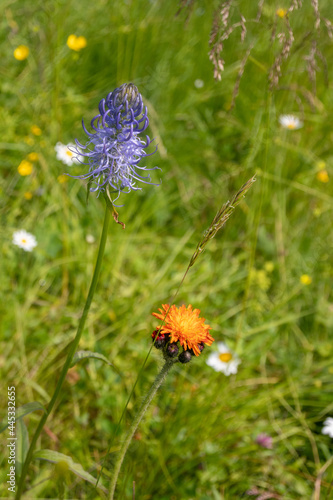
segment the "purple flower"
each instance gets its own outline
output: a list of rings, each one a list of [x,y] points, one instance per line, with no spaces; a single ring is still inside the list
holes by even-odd
[[[264,448],[270,449],[274,448],[273,447],[272,437],[264,433],[262,433],[258,435],[255,440],[257,444]]]
[[[142,188],[136,186],[136,182],[151,184],[150,175],[142,176],[140,172],[158,169],[158,167],[150,168],[137,166],[142,158],[154,154],[158,146],[151,154],[144,151],[152,142],[147,134],[144,141],[138,136],[148,127],[149,121],[147,114],[147,107],[143,105],[142,97],[136,86],[131,83],[124,84],[107,95],[106,99],[102,99],[99,104],[99,114],[92,119],[91,124],[93,132],[88,132],[83,122],[83,128],[89,139],[85,145],[80,144],[76,139],[76,147],[72,151],[76,153],[79,163],[89,165],[89,173],[74,177],[82,179],[88,179],[90,191],[99,192],[117,193],[116,200],[122,192],[128,193]],[[85,157],[87,162],[80,161],[80,157]]]

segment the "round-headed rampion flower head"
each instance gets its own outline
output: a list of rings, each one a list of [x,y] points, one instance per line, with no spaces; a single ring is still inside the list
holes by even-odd
[[[151,184],[150,175],[142,176],[140,172],[157,169],[159,167],[149,168],[138,165],[141,159],[154,153],[158,149],[148,154],[145,150],[152,142],[147,134],[145,140],[138,136],[148,128],[149,121],[147,113],[147,107],[143,105],[142,97],[136,86],[131,83],[124,84],[110,93],[106,98],[101,100],[99,104],[99,114],[91,120],[92,133],[88,132],[83,122],[83,128],[89,139],[85,146],[76,141],[77,148],[73,149],[81,163],[89,165],[89,172],[75,178],[88,179],[91,191],[100,193],[107,189],[110,193],[118,193],[123,192],[128,193],[142,188],[136,186],[136,182]],[[86,162],[81,161],[80,157],[86,158]]]

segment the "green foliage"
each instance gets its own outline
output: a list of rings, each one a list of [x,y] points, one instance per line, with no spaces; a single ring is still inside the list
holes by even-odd
[[[217,2],[195,1],[190,17],[186,8],[177,15],[179,1],[160,2],[88,0],[4,1],[0,34],[2,59],[0,104],[2,118],[0,195],[0,276],[0,378],[16,388],[16,408],[37,400],[41,406],[22,414],[30,439],[39,421],[41,407],[47,407],[70,344],[73,340],[91,278],[103,221],[104,200],[91,195],[87,206],[85,183],[60,174],[82,174],[84,166],[67,167],[55,158],[54,144],[86,139],[80,125],[83,117],[87,126],[96,113],[99,100],[121,83],[132,81],[137,85],[149,110],[151,136],[156,137],[159,152],[147,159],[147,166],[160,166],[163,173],[152,172],[160,186],[147,186],[143,191],[120,197],[119,219],[127,225],[125,230],[112,221],[101,277],[79,348],[111,359],[114,368],[90,358],[70,369],[57,405],[37,446],[72,457],[94,478],[110,443],[112,449],[101,481],[107,486],[115,454],[130,423],[159,368],[158,352],[154,350],[137,385],[119,429],[118,422],[149,348],[155,323],[150,313],[169,301],[176,290],[199,241],[218,210],[255,173],[257,181],[187,275],[176,301],[199,307],[217,341],[225,341],[243,360],[236,375],[227,378],[205,364],[211,346],[195,361],[171,373],[142,422],[127,455],[118,488],[118,498],[130,499],[134,480],[138,499],[245,499],[250,488],[286,499],[315,498],[331,498],[333,477],[331,437],[321,434],[323,420],[333,414],[332,391],[332,256],[333,160],[332,149],[332,44],[325,25],[331,6],[330,0],[320,1],[321,29],[315,30],[312,1],[288,15],[295,39],[289,58],[282,62],[279,86],[270,90],[267,77],[281,47],[277,39],[271,41],[272,28],[284,33],[286,24],[274,14],[281,4],[265,1],[260,23],[248,22],[246,40],[241,44],[239,28],[223,44],[225,67],[221,82],[214,81],[208,43]],[[71,475],[60,486],[51,477],[51,465],[35,460],[29,470],[27,486],[36,498],[64,497],[95,499],[102,493]],[[34,234],[39,244],[30,254],[12,244],[12,233],[21,228]],[[240,11],[247,19],[256,17],[257,3],[239,0],[231,12],[231,22],[237,22]],[[279,115],[294,113],[305,123],[299,131],[281,129]],[[20,176],[16,168],[30,153],[37,153],[31,176]],[[307,66],[314,41],[323,58],[317,58],[315,87]],[[70,34],[86,36],[87,46],[76,53],[65,44]],[[273,437],[273,449],[262,449],[254,439],[263,431]],[[12,56],[15,48],[23,44],[31,49],[27,60],[19,61]],[[254,45],[244,67],[237,98],[233,89],[249,46]],[[1,421],[6,422],[6,392],[3,388]],[[6,476],[8,467],[6,455],[1,460],[1,478]],[[322,182],[316,174],[326,170],[329,182]],[[0,496],[7,496],[5,480],[1,482]],[[33,125],[40,127],[41,136],[32,132]]]
[[[17,441],[16,468],[18,478],[21,474],[22,464],[24,463],[27,453],[29,446],[29,440],[28,431],[22,418],[17,421],[16,433]]]
[[[39,460],[44,460],[51,463],[56,464],[55,471],[55,479],[58,480],[63,479],[68,480],[68,471],[73,472],[77,476],[94,485],[95,485],[96,481],[94,477],[87,472],[83,470],[82,465],[74,462],[72,458],[61,453],[51,450],[43,449],[45,450],[39,450],[34,452],[34,459]],[[99,484],[99,488],[106,492],[107,490]]]
[[[24,404],[20,407],[15,408],[15,418],[16,422],[23,418],[25,416],[34,411],[46,411],[42,404],[38,402],[32,402]],[[0,424],[0,433],[4,431],[8,428],[8,423],[7,418],[2,422]]]
[[[104,356],[99,353],[88,351],[84,351],[80,350],[75,353],[72,361],[71,366],[72,367],[82,360],[89,358],[93,358],[101,360],[110,366],[112,366],[112,363]]]

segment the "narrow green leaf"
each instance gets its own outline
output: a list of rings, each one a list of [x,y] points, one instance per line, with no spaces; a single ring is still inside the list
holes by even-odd
[[[119,215],[114,206],[108,188],[107,188],[104,194],[104,196],[107,206],[111,213],[113,218],[114,219],[116,223],[121,225],[124,230],[125,228],[125,223],[119,221]]]
[[[92,184],[92,180],[91,177],[87,184],[87,188],[86,201],[87,206],[89,202],[90,190]]]
[[[72,458],[61,453],[51,450],[44,449],[46,450],[39,450],[34,452],[33,458],[39,460],[45,460],[51,463],[57,464],[60,462],[64,462],[68,465],[68,469],[72,472],[77,476],[87,481],[95,486],[96,484],[96,478],[84,470],[81,464],[75,463]],[[101,489],[107,494],[107,489],[103,486],[100,483],[97,487]]]
[[[90,351],[80,350],[75,353],[72,360],[71,367],[72,367],[77,363],[82,360],[88,358],[95,358],[100,360],[106,363],[110,366],[113,366],[111,362],[103,355],[102,354]]]
[[[37,402],[30,402],[20,407],[16,408],[15,416],[16,420],[16,422],[23,417],[30,413],[34,411],[41,411],[39,410],[46,412],[45,408],[41,403]],[[8,424],[7,420],[3,420],[0,424],[0,433],[7,429],[8,425]]]
[[[21,417],[16,423],[16,439],[17,437],[16,446],[16,472],[18,476],[20,476],[23,463],[24,463],[29,447],[29,438],[28,431],[25,424],[23,419]]]

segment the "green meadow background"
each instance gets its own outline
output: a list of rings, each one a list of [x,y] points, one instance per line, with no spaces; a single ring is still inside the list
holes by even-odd
[[[112,222],[101,275],[80,347],[106,355],[113,367],[93,358],[79,363],[68,374],[60,398],[38,442],[38,449],[51,449],[69,456],[95,477],[109,445],[112,449],[101,479],[107,486],[115,454],[133,417],[161,365],[160,353],[154,349],[138,382],[117,435],[116,427],[149,348],[156,321],[150,314],[169,301],[179,285],[193,251],[220,206],[256,173],[256,182],[223,230],[211,241],[186,278],[175,303],[199,307],[217,341],[224,341],[242,359],[237,374],[227,377],[206,365],[207,356],[216,349],[214,344],[188,365],[176,366],[154,400],[129,449],[118,483],[117,499],[131,499],[134,480],[137,500],[195,500],[255,498],[266,491],[266,498],[326,500],[333,497],[333,440],[321,433],[324,420],[333,414],[332,184],[333,180],[332,129],[332,42],[322,19],[319,30],[314,29],[315,17],[310,1],[288,15],[295,39],[289,59],[282,63],[279,87],[270,91],[267,74],[282,46],[271,38],[272,30],[285,31],[285,20],[276,16],[276,8],[289,8],[287,0],[264,2],[261,23],[248,22],[246,40],[241,44],[239,27],[224,44],[225,69],[220,82],[214,80],[208,42],[217,1],[197,0],[176,15],[181,4],[176,1],[3,0],[1,20],[1,84],[0,271],[0,329],[1,417],[6,418],[7,387],[15,385],[17,407],[36,400],[46,406],[50,400],[70,342],[74,338],[92,275],[104,214],[104,199],[91,195],[87,206],[85,182],[59,175],[86,173],[85,167],[67,167],[55,158],[54,144],[87,140],[80,123],[83,117],[87,126],[98,111],[99,100],[125,81],[137,85],[149,110],[150,134],[158,145],[158,152],[147,159],[147,165],[163,169],[152,173],[152,181],[162,184],[120,197],[119,217],[126,229]],[[34,460],[29,468],[25,498],[99,499],[105,495],[94,486],[46,461]],[[34,412],[25,417],[17,461],[24,457],[29,432],[30,440],[42,413]],[[12,244],[12,233],[22,228],[35,235],[38,245],[30,254]],[[256,18],[257,3],[240,0],[231,9],[232,20]],[[12,499],[6,484],[8,469],[5,431],[1,436],[2,451],[0,496]],[[285,130],[278,124],[279,115],[294,113],[305,123],[298,131]],[[307,72],[307,59],[315,40],[321,53],[316,62],[316,89]],[[16,168],[32,152],[39,154],[30,176],[21,176]],[[86,37],[87,46],[76,53],[65,44],[70,34]],[[234,85],[249,46],[254,45],[241,78],[238,96],[232,108]],[[261,448],[254,439],[262,432],[272,436],[273,449]],[[31,50],[24,61],[15,60],[13,50],[23,44]],[[322,18],[332,17],[331,0],[318,2]],[[326,169],[329,182],[321,182],[316,173]],[[31,132],[34,125],[41,129],[40,136]],[[95,243],[87,243],[87,235],[93,235]],[[307,285],[300,280],[307,274]]]

